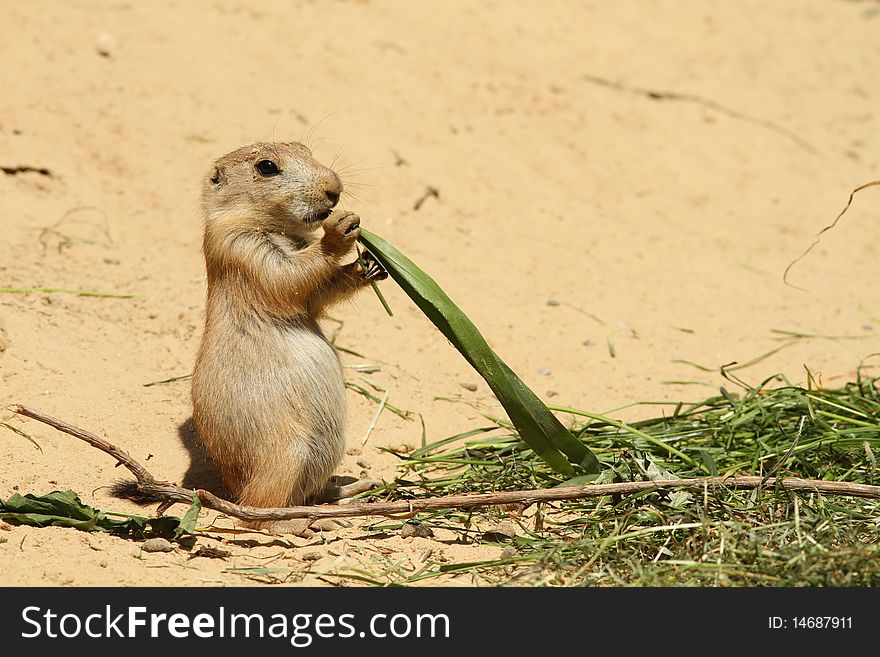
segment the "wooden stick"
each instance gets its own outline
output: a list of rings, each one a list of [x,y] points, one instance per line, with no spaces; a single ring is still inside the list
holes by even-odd
[[[678,489],[701,490],[718,487],[731,489],[780,488],[785,490],[867,498],[880,498],[880,486],[837,481],[812,480],[796,478],[766,478],[755,476],[718,477],[614,483],[477,494],[452,495],[392,502],[356,503],[341,505],[321,505],[278,508],[261,508],[237,505],[202,489],[190,490],[156,479],[129,455],[100,437],[33,409],[20,405],[12,405],[9,410],[42,422],[78,438],[111,455],[134,474],[142,493],[161,497],[172,502],[191,503],[194,494],[198,496],[203,506],[236,518],[249,521],[334,518],[376,515],[411,517],[420,512],[451,508],[469,509],[486,506],[513,504],[529,505],[536,502],[559,501],[616,494],[629,494],[662,489]]]
[[[432,186],[427,186],[423,194],[418,198],[414,204],[413,209],[418,211],[423,203],[430,197],[439,198],[439,190]]]

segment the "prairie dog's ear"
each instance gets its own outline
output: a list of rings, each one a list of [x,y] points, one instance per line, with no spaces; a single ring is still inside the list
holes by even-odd
[[[211,176],[210,181],[215,187],[221,186],[225,181],[225,175],[223,171],[220,167],[215,167]]]

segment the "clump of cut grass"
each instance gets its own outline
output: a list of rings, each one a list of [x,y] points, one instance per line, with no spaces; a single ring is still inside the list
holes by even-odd
[[[462,573],[493,584],[600,585],[715,585],[780,586],[803,585],[857,586],[880,584],[880,567],[877,531],[880,520],[880,501],[790,492],[771,487],[755,490],[735,490],[716,487],[700,493],[658,490],[639,494],[541,505],[527,510],[439,511],[420,517],[428,528],[453,530],[462,542],[480,541],[481,531],[502,518],[514,520],[520,528],[501,559],[470,563],[428,563],[416,572],[388,574],[386,583],[404,584]],[[837,388],[803,387],[775,377],[758,387],[732,392],[725,389],[701,402],[664,405],[660,416],[628,424],[576,409],[565,409],[588,419],[576,421],[571,430],[600,459],[604,472],[566,480],[536,455],[504,420],[432,443],[401,457],[402,477],[372,495],[390,499],[535,488],[592,481],[628,481],[712,475],[786,476],[876,484],[878,479],[876,454],[880,446],[878,378],[861,378]],[[393,530],[401,523],[382,519],[371,528]]]

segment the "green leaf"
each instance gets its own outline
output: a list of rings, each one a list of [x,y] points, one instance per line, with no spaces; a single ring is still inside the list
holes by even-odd
[[[183,519],[172,516],[150,518],[135,516],[126,516],[122,519],[108,517],[110,514],[83,504],[75,491],[53,491],[44,496],[14,494],[6,501],[0,500],[0,520],[15,524],[42,527],[52,526],[74,528],[83,531],[105,532],[137,539],[159,537],[177,540],[183,535],[193,533],[200,505],[196,499]]]
[[[583,486],[595,482],[600,475],[597,473],[580,475],[567,480],[553,487],[555,488],[579,486]]]
[[[412,261],[382,238],[362,228],[360,240],[375,258],[421,310],[486,381],[504,408],[521,437],[549,466],[562,475],[571,477],[575,471],[572,464],[582,472],[597,473],[601,469],[598,461],[591,451],[568,431],[545,405],[494,352],[468,317],[454,304],[433,279],[415,265]]]
[[[83,504],[75,492],[69,491],[56,491],[40,497],[29,494],[23,496],[16,493],[4,503],[0,502],[0,512],[32,517],[40,527],[46,524],[52,524],[51,519],[55,518],[66,521],[93,521],[99,512]]]
[[[192,504],[180,521],[179,526],[175,529],[174,534],[175,540],[185,534],[193,534],[195,531],[195,526],[199,516],[202,507],[201,502],[198,496],[194,494]]]

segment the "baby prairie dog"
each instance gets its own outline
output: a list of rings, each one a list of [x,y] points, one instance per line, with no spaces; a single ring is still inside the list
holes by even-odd
[[[193,418],[198,436],[238,504],[260,507],[281,507],[302,504],[324,488],[343,455],[345,443],[346,405],[341,365],[336,352],[316,322],[327,308],[388,274],[365,253],[363,268],[357,261],[341,264],[360,234],[360,218],[351,212],[334,210],[344,189],[337,173],[315,160],[306,145],[293,143],[254,143],[219,158],[202,184],[205,227],[203,247],[207,272],[206,322],[192,380]],[[301,521],[251,523],[277,533],[300,533],[308,524]]]

